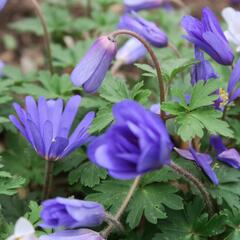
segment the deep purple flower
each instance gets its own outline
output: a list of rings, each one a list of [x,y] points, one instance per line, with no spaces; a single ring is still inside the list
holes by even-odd
[[[233,4],[239,4],[240,2],[240,0],[230,0],[230,3]]]
[[[143,57],[147,54],[147,51],[143,44],[136,39],[134,38],[132,38],[126,42],[118,51],[116,55],[116,60],[121,62],[126,65],[131,64],[135,62]]]
[[[2,10],[5,6],[8,0],[0,0],[0,10]]]
[[[62,227],[71,229],[79,227],[91,227],[100,225],[104,221],[105,215],[105,211],[102,205],[98,203],[89,201],[85,201],[74,199],[57,197],[57,198],[44,201],[42,204],[41,219],[42,217],[43,222],[40,226],[47,228],[55,228]]]
[[[166,34],[153,22],[148,21],[141,17],[136,14],[137,13],[132,12],[131,14],[129,13],[124,14],[121,18],[118,27],[120,29],[126,29],[135,32],[140,35],[144,38],[155,47],[166,47],[168,44],[168,38]]]
[[[199,81],[201,80],[206,81],[210,79],[214,79],[218,78],[218,76],[215,72],[210,62],[206,60],[205,61],[204,54],[198,47],[195,47],[195,59],[199,61],[200,62],[196,64],[192,67],[191,74],[191,81],[192,85],[194,85]]]
[[[68,230],[57,232],[53,234],[46,236],[48,235],[42,236],[38,239],[40,240],[104,240],[99,233],[93,231],[88,229],[81,229],[79,230]]]
[[[85,56],[75,68],[71,75],[71,79],[72,83],[76,86],[83,86],[84,91],[89,93],[93,93],[97,91],[101,84],[110,66],[112,61],[116,55],[117,47],[116,41],[107,36],[103,36],[98,38],[92,46]]]
[[[213,161],[210,155],[197,152],[191,147],[191,148],[187,150],[183,149],[174,148],[177,153],[184,158],[190,160],[195,161],[196,163],[205,173],[211,180],[215,185],[218,185],[219,183],[218,179],[215,173],[211,167],[211,165]]]
[[[94,112],[89,112],[79,124],[73,132],[74,133],[69,134],[73,122],[77,113],[81,98],[80,96],[73,96],[67,103],[63,111],[63,99],[51,100],[46,101],[44,97],[40,97],[37,104],[31,95],[25,98],[26,107],[25,111],[19,104],[15,103],[13,105],[17,114],[18,118],[13,115],[8,116],[15,126],[33,147],[37,153],[47,160],[56,160],[64,158],[80,146],[89,141],[88,129],[94,117]]]
[[[227,149],[222,140],[221,137],[217,136],[211,136],[210,141],[212,146],[213,146],[217,153],[217,159],[229,165],[234,168],[239,169],[240,169],[240,156],[237,150],[233,148],[229,149]]]
[[[184,29],[187,31],[188,35],[184,37],[198,47],[210,55],[214,60],[220,64],[225,65],[231,65],[234,59],[234,55],[232,50],[226,38],[216,17],[212,11],[208,7],[204,7],[202,14],[202,18],[201,21],[191,16],[187,16],[183,17],[182,22],[181,22]]]
[[[5,66],[5,63],[4,62],[0,60],[0,78],[4,76],[3,70]]]
[[[164,4],[164,0],[124,0],[124,4],[125,6],[127,11],[138,11],[146,9],[151,9],[160,7]]]
[[[90,160],[96,164],[107,169],[112,177],[119,179],[131,179],[137,176],[152,170],[163,167],[165,165],[170,163],[170,155],[172,148],[172,144],[165,126],[163,122],[158,115],[155,114],[146,109],[138,103],[131,100],[125,100],[119,103],[118,103],[113,106],[113,114],[116,122],[102,135],[94,140],[90,145],[88,149],[88,155]]]

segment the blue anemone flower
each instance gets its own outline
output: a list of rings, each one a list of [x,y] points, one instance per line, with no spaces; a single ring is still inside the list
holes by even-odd
[[[89,127],[94,118],[95,114],[94,112],[89,112],[79,124],[74,131],[70,135],[70,130],[78,110],[79,104],[80,106],[81,97],[76,95],[76,96],[71,97],[64,108],[62,99],[52,100],[47,100],[43,97],[39,97],[37,104],[32,96],[27,96],[25,100],[26,110],[22,108],[18,103],[14,103],[13,106],[17,114],[17,118],[14,114],[9,116],[10,120],[32,146],[38,154],[47,160],[57,160],[65,157],[82,145],[90,140],[90,136],[88,132]]]

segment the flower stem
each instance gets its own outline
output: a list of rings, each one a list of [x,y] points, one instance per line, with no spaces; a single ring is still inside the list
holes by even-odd
[[[43,200],[48,199],[51,195],[52,188],[53,176],[54,161],[46,160],[45,161],[45,177],[43,191]]]
[[[139,175],[138,177],[136,177],[126,197],[122,203],[119,209],[115,215],[114,218],[117,222],[120,219],[129,203],[136,190],[139,185],[141,178]],[[102,231],[101,234],[103,237],[107,239],[107,238],[111,232],[114,228],[115,225],[114,224],[110,224],[107,228]]]
[[[50,43],[50,35],[48,31],[46,22],[45,21],[44,17],[42,13],[41,8],[37,0],[31,0],[32,4],[33,4],[34,8],[42,26],[44,33],[44,42],[45,40],[46,49],[48,57],[48,64],[49,70],[53,75],[53,68],[52,61],[53,63],[51,50]]]
[[[214,213],[214,206],[210,196],[208,192],[204,186],[199,179],[198,179],[185,169],[173,162],[172,163],[171,161],[170,166],[174,171],[188,179],[200,192],[201,193],[204,200],[208,208],[209,215],[212,216]]]
[[[92,1],[90,0],[87,1],[86,11],[86,15],[87,17],[91,18],[92,12]]]
[[[184,7],[185,6],[182,0],[170,0],[170,2],[175,4],[179,7]],[[167,2],[167,1],[166,0],[166,2]]]
[[[177,48],[173,43],[169,42],[168,45],[169,48],[174,52],[177,57],[177,58],[181,58],[181,54],[178,50]]]
[[[164,84],[163,77],[160,64],[158,60],[158,59],[149,43],[142,37],[136,33],[128,30],[118,30],[109,34],[109,37],[115,38],[120,35],[129,35],[135,38],[141,42],[147,50],[149,53],[155,66],[157,74],[158,82],[159,82],[160,94],[160,104],[162,104],[165,100],[165,89]],[[165,119],[165,113],[162,109],[161,111],[161,115],[162,119]]]

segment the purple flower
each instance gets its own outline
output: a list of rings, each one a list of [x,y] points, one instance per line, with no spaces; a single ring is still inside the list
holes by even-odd
[[[160,7],[164,2],[164,0],[124,0],[124,4],[126,8],[127,11],[138,11],[146,9],[151,9]]]
[[[213,146],[217,153],[217,159],[229,165],[234,168],[239,169],[240,169],[240,156],[237,150],[233,148],[229,149],[226,148],[222,141],[221,137],[217,136],[211,136],[210,141],[212,146]]]
[[[48,235],[42,236],[38,239],[40,240],[104,240],[99,233],[93,231],[88,229],[81,229],[79,230],[68,230],[57,232],[53,234],[46,236]]]
[[[55,228],[62,227],[71,229],[79,227],[91,227],[100,225],[104,221],[105,215],[105,211],[102,205],[98,203],[89,201],[84,201],[80,200],[57,197],[57,198],[44,201],[42,205],[41,217],[43,221],[42,227],[49,228]]]
[[[191,81],[192,85],[194,85],[199,81],[201,80],[206,81],[210,79],[214,79],[218,78],[218,76],[215,72],[210,62],[206,60],[205,61],[204,54],[198,47],[195,47],[195,59],[199,61],[200,62],[196,64],[192,67],[191,74]]]
[[[173,149],[181,156],[186,159],[191,160],[196,162],[196,163],[205,173],[211,180],[215,185],[218,185],[219,183],[218,179],[215,173],[211,167],[211,164],[213,161],[210,155],[196,152],[192,147],[188,150],[175,148]]]
[[[132,38],[126,42],[118,51],[116,55],[116,60],[122,62],[127,65],[135,62],[143,57],[147,54],[147,51],[143,44],[136,39],[134,38]]]
[[[234,59],[234,55],[232,50],[226,38],[216,17],[212,11],[208,7],[204,7],[202,14],[202,18],[201,21],[191,16],[187,16],[183,17],[182,22],[181,21],[183,27],[187,32],[188,34],[185,38],[210,55],[214,60],[220,64],[225,65],[231,65]]]
[[[215,105],[216,108],[221,110],[224,109],[224,106],[231,103],[232,102],[237,99],[240,95],[240,88],[238,85],[240,81],[240,59],[239,59],[234,67],[234,68],[231,74],[230,78],[228,82],[228,87],[226,92],[224,89],[220,88],[218,94],[219,94],[219,98],[216,100]]]
[[[89,93],[93,93],[97,91],[101,84],[110,66],[112,61],[116,55],[117,47],[115,40],[111,39],[107,36],[103,36],[98,38],[92,46],[85,56],[75,68],[71,75],[71,79],[72,83],[76,86],[83,86],[84,91]]]
[[[239,59],[236,64],[233,70],[228,83],[228,87],[227,91],[229,96],[229,103],[233,101],[238,97],[240,96],[240,88],[238,87],[237,86],[240,81],[240,59]]]
[[[128,13],[124,14],[121,18],[118,27],[120,29],[126,29],[135,32],[140,35],[144,38],[155,47],[166,47],[168,44],[168,38],[166,34],[153,22],[148,21],[141,17],[136,14],[137,13],[132,12],[132,14]]]
[[[73,96],[67,103],[63,111],[63,100],[61,99],[46,101],[44,97],[40,97],[37,104],[31,95],[25,98],[26,110],[23,109],[19,104],[15,103],[13,105],[18,117],[11,115],[9,117],[11,121],[33,147],[37,153],[47,160],[56,160],[64,158],[76,149],[88,141],[90,137],[88,133],[88,129],[94,117],[94,112],[89,112],[70,135],[69,134],[71,127],[77,113],[81,98],[80,96]]]
[[[170,155],[172,148],[172,144],[165,126],[163,122],[158,115],[155,114],[146,109],[138,103],[131,100],[125,100],[119,103],[118,103],[113,106],[113,114],[116,122],[102,135],[94,140],[90,145],[88,149],[88,155],[90,160],[96,164],[107,169],[112,177],[119,179],[131,179],[137,176],[162,167],[165,165],[170,163]]]
[[[5,6],[8,0],[0,0],[0,10],[2,10]]]
[[[4,76],[3,70],[5,66],[5,63],[4,62],[0,60],[0,78]]]

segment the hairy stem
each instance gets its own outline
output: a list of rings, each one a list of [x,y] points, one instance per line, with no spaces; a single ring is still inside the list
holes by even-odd
[[[45,161],[45,177],[43,191],[43,200],[48,199],[51,195],[52,189],[53,175],[54,161],[46,160]]]
[[[119,209],[115,215],[114,218],[117,222],[120,219],[123,214],[136,190],[139,185],[141,178],[139,175],[138,177],[136,177],[126,197],[122,203]],[[111,232],[114,228],[115,225],[114,224],[110,224],[107,228],[102,231],[101,234],[103,237],[107,239],[107,238]]]
[[[44,17],[42,13],[41,8],[37,0],[31,0],[32,3],[37,14],[43,29],[44,33],[44,39],[46,47],[46,49],[48,57],[48,64],[49,70],[53,75],[53,68],[52,61],[53,63],[52,56],[50,45],[50,35],[48,31],[46,22],[45,21]]]
[[[160,64],[158,60],[158,59],[149,43],[142,37],[136,33],[128,30],[118,30],[114,32],[112,32],[109,36],[109,37],[115,38],[120,35],[129,35],[135,38],[141,42],[147,50],[151,57],[156,69],[160,92],[160,104],[162,104],[165,100],[165,89],[164,84],[163,77]],[[165,113],[162,109],[161,111],[161,116],[164,120],[165,118]]]
[[[209,215],[212,216],[214,213],[214,206],[210,196],[208,192],[204,186],[199,179],[198,179],[185,169],[173,162],[171,162],[170,166],[174,171],[188,179],[200,192],[201,193],[204,200],[208,208]]]

